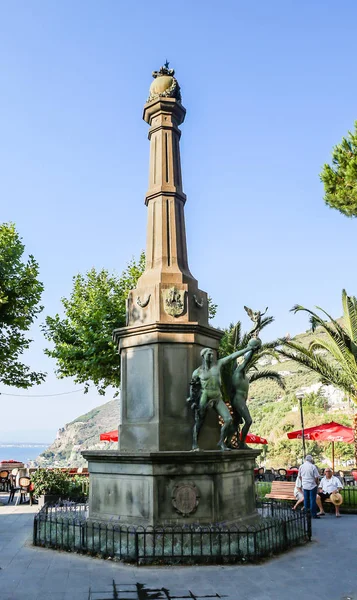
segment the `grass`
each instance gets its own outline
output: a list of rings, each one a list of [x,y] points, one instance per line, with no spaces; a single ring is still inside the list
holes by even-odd
[[[257,499],[262,500],[264,499],[266,494],[270,493],[271,489],[271,482],[256,482],[255,485],[255,490]]]

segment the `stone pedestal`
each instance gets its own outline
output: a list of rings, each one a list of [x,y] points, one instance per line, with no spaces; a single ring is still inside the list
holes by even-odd
[[[192,373],[201,362],[200,351],[205,347],[210,347],[216,350],[222,333],[212,328],[201,326],[197,323],[156,323],[151,325],[125,328],[116,332],[121,350],[121,391],[119,437],[118,447],[122,452],[190,451],[192,444],[193,413],[186,401],[189,394],[189,384]],[[207,414],[200,438],[200,449],[205,450],[216,450],[219,437],[220,429],[216,412],[212,410]]]
[[[177,525],[182,526],[196,523],[201,525],[220,524],[251,524],[257,517],[254,488],[254,462],[260,451],[251,449],[247,450],[224,452],[217,451],[195,452],[168,452],[124,454],[117,451],[83,451],[83,457],[88,460],[90,475],[89,520],[139,526]]]

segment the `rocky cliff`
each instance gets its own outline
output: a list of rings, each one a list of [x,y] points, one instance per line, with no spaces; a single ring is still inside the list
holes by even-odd
[[[56,440],[35,460],[36,464],[40,466],[72,467],[79,466],[85,466],[86,462],[81,455],[81,451],[85,449],[102,449],[115,448],[117,444],[105,442],[100,442],[100,433],[117,429],[119,419],[118,400],[116,399],[99,406],[69,423],[58,431]]]

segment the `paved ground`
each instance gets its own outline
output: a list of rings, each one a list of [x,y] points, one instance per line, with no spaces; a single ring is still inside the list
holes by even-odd
[[[357,599],[357,516],[344,514],[340,520],[330,515],[313,522],[313,542],[257,566],[247,565],[216,567],[163,567],[159,568],[133,567],[94,558],[32,547],[31,542],[33,514],[38,507],[2,505],[0,497],[0,600],[87,600],[90,587],[95,591],[109,590],[113,580],[117,581],[120,591],[118,598],[128,600],[141,599],[136,590],[138,581],[151,589],[170,589],[170,596],[161,592],[142,594],[141,598],[192,598],[225,597],[229,600],[338,600]],[[93,598],[106,598],[102,593]],[[189,589],[194,595],[189,597]]]

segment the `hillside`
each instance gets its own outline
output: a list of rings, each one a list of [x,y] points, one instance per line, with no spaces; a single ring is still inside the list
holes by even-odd
[[[267,438],[269,443],[267,447],[263,447],[263,456],[266,456],[266,465],[276,467],[292,464],[297,464],[301,459],[301,441],[292,441],[287,438],[286,432],[301,428],[299,403],[296,398],[296,394],[303,396],[304,426],[308,427],[331,421],[335,421],[351,426],[354,408],[345,397],[344,393],[330,385],[322,385],[317,374],[310,371],[292,360],[281,359],[279,361],[266,357],[261,360],[261,367],[267,367],[280,373],[284,379],[285,387],[284,391],[272,381],[259,381],[252,384],[250,388],[250,399],[249,406],[253,421],[252,431]],[[321,464],[330,459],[331,449],[331,444],[318,444],[314,442],[306,442],[309,451],[314,454],[317,459]],[[353,445],[341,444],[335,444],[336,465],[339,459],[343,462],[353,459]],[[325,337],[323,330],[319,328],[313,333],[309,331],[295,336],[294,341],[308,347],[313,337]]]
[[[351,426],[353,409],[346,400],[343,393],[331,386],[322,385],[317,375],[309,371],[293,361],[284,359],[279,362],[272,357],[263,357],[260,362],[260,367],[275,370],[283,376],[286,387],[285,391],[270,380],[256,382],[251,385],[249,405],[253,420],[252,432],[266,437],[269,442],[268,447],[263,447],[263,456],[267,465],[276,467],[299,462],[301,458],[301,441],[289,441],[285,433],[300,428],[300,416],[298,404],[295,394],[303,394],[304,420],[306,427],[333,420]],[[85,462],[81,455],[81,450],[90,449],[116,448],[116,444],[110,444],[99,440],[100,433],[118,428],[119,419],[118,400],[112,400],[75,419],[58,431],[57,438],[51,446],[37,458],[36,463],[42,466],[83,466]],[[321,445],[309,442],[309,449],[323,462],[330,454],[329,444]],[[353,458],[353,447],[345,444],[337,444],[335,450],[336,458],[346,461]],[[313,336],[310,331],[294,337],[296,341],[307,345]],[[318,331],[316,335],[324,335]]]
[[[40,466],[82,466],[87,465],[81,455],[81,451],[89,448],[94,449],[115,448],[117,444],[111,444],[107,442],[100,442],[99,435],[103,432],[112,430],[117,428],[119,419],[118,400],[112,400],[99,406],[69,423],[58,431],[56,440],[36,459],[36,463]]]

